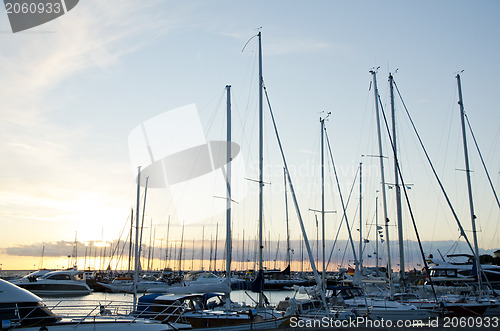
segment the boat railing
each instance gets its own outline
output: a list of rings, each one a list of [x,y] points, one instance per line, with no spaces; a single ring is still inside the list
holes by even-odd
[[[0,307],[0,315],[1,329],[10,329],[22,328],[28,326],[41,326],[53,324],[59,321],[64,322],[69,322],[75,325],[79,325],[83,323],[108,322],[121,322],[131,324],[139,320],[149,319],[161,323],[170,324],[180,322],[183,314],[186,309],[184,305],[176,303],[168,304],[149,304],[146,308],[149,310],[137,311],[133,311],[132,303],[116,301],[102,302],[90,300],[84,300],[76,305],[74,301],[72,302],[59,301],[49,305],[37,303],[21,304],[14,303],[12,305]]]
[[[132,314],[138,318],[146,318],[162,322],[163,323],[174,323],[181,322],[184,313],[188,308],[185,302],[173,301],[175,302],[167,303],[156,302],[152,303],[140,303],[138,310]]]
[[[3,304],[0,307],[0,315],[1,329],[13,329],[26,326],[32,326],[56,322],[60,319],[46,310],[46,306],[36,303],[21,304],[19,303],[13,303],[11,304]]]
[[[138,319],[148,319],[155,320],[159,322],[165,322],[174,323],[179,321],[185,308],[182,304],[175,303],[169,304],[150,303],[146,304],[140,303],[140,310],[133,310],[133,304],[128,301],[110,301],[80,300],[76,306],[73,302],[60,301],[48,307],[55,315],[66,320],[70,320],[79,324],[86,321],[93,321],[97,319],[116,320],[127,320],[131,323]]]
[[[61,300],[56,302],[50,303],[46,302],[47,308],[49,309],[58,316],[62,316],[66,318],[77,319],[86,318],[94,316],[114,316],[118,317],[130,315],[133,310],[133,306],[131,302],[127,301],[109,301],[95,300],[79,300],[78,302]]]

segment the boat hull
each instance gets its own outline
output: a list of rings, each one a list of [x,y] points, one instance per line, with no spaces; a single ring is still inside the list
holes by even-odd
[[[29,283],[25,284],[19,283],[18,286],[27,290],[37,295],[42,296],[82,296],[90,294],[92,291],[89,287],[84,284],[56,284],[46,283],[48,284],[34,282],[36,283]]]

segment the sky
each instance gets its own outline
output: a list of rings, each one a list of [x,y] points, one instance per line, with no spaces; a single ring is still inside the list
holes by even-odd
[[[500,185],[500,114],[496,96],[500,88],[500,47],[498,43],[500,4],[496,1],[283,1],[251,1],[81,0],[73,10],[55,20],[23,32],[12,33],[4,6],[0,10],[0,152],[3,160],[0,164],[0,267],[4,269],[37,269],[43,251],[53,252],[45,267],[66,267],[76,239],[80,256],[87,245],[104,246],[119,239],[125,242],[131,211],[136,205],[136,170],[128,136],[143,123],[173,109],[195,104],[206,141],[226,140],[225,85],[232,85],[232,140],[241,147],[240,156],[244,165],[243,175],[235,179],[245,184],[246,190],[232,208],[232,230],[236,245],[256,240],[258,215],[257,201],[258,155],[258,96],[257,33],[262,32],[263,76],[309,240],[316,240],[315,211],[321,208],[320,155],[320,118],[331,112],[325,123],[345,202],[353,185],[352,195],[346,213],[355,240],[359,240],[359,162],[363,163],[362,211],[363,237],[375,242],[375,205],[382,220],[380,167],[375,116],[372,77],[369,71],[376,67],[380,98],[388,117],[390,109],[388,75],[392,73],[405,104],[467,235],[472,237],[466,182],[456,77],[460,71],[465,109],[495,189]],[[463,239],[416,138],[398,95],[395,102],[399,159],[421,239],[426,242],[427,253],[437,254],[434,242],[443,241],[452,253]],[[225,228],[225,212],[217,213],[200,206],[192,196],[184,195],[192,210],[202,215],[195,221],[178,218],[172,189],[149,189],[147,196],[144,239],[154,233],[155,247],[179,245],[185,224],[184,241],[200,253],[201,239],[222,238]],[[286,231],[282,162],[267,107],[264,116],[264,236],[282,257]],[[469,132],[468,141],[479,246],[484,253],[499,249],[499,211]],[[344,213],[327,153],[325,189],[326,207],[325,233],[330,248]],[[387,191],[392,256],[397,257],[394,190]],[[387,137],[383,141],[386,183],[394,183],[393,157]],[[288,193],[291,240],[301,240],[298,219]],[[403,229],[408,243],[417,240],[404,199]],[[347,239],[347,232],[343,224],[338,238]],[[189,124],[184,126],[186,135],[195,128]],[[164,144],[171,144],[179,138],[172,136]]]

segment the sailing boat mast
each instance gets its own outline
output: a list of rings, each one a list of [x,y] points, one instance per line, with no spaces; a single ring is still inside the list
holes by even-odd
[[[183,248],[184,232],[184,225],[183,223],[181,235],[181,239],[179,253],[179,274],[182,274],[182,267],[183,255],[182,257],[183,252]]]
[[[322,286],[323,292],[326,288],[325,273],[325,202],[324,185],[325,187],[324,180],[324,133],[325,129],[324,125],[325,119],[329,117],[330,113],[329,112],[325,118],[320,118],[321,128],[321,195],[322,193],[321,200],[321,206],[322,228]]]
[[[479,252],[477,239],[476,222],[475,223],[476,217],[474,211],[474,207],[473,203],[471,183],[470,173],[468,152],[467,145],[465,123],[465,113],[463,103],[461,85],[460,74],[457,74],[456,78],[458,87],[459,99],[458,103],[460,107],[461,120],[464,152],[466,173],[468,192],[470,210],[470,214],[472,225],[473,236],[474,244],[474,258],[475,262],[478,281],[478,286],[479,294],[481,294],[482,288],[481,272],[481,268],[479,258]]]
[[[397,154],[396,124],[395,118],[394,95],[393,85],[394,83],[392,74],[389,74],[390,94],[391,105],[392,121],[392,135],[394,159],[395,182],[396,196],[397,218],[398,237],[399,245],[400,275],[401,288],[404,289],[405,283],[405,271],[404,244],[402,217],[401,192],[401,188],[399,184],[399,180],[398,169],[399,168]]]
[[[360,275],[362,276],[362,270],[363,262],[362,264],[363,247],[362,226],[362,163],[361,161],[359,165],[360,173],[360,178],[359,182],[360,186],[359,199],[359,239],[360,240],[359,245],[359,265]]]
[[[230,85],[226,85],[227,97],[227,142],[226,165],[227,169],[226,174],[227,187],[226,206],[226,279],[229,290],[231,287],[231,221],[231,112]],[[227,294],[226,303],[226,307],[228,311],[230,308],[230,289]]]
[[[264,184],[263,177],[263,85],[262,62],[262,55],[261,34],[260,30],[258,34],[259,54],[259,276],[263,276],[263,188]],[[263,294],[261,289],[258,298],[258,306],[261,307],[263,306]]]
[[[283,168],[284,172],[284,182],[285,202],[285,211],[286,225],[287,245],[287,254],[286,252],[287,265],[289,266],[291,265],[291,261],[290,240],[289,225],[288,208],[287,189],[286,168]]]
[[[216,232],[214,248],[214,270],[216,273],[217,269],[217,260],[218,238],[218,222],[216,225]]]
[[[169,216],[167,226],[166,241],[166,245],[165,262],[165,268],[166,270],[169,265],[169,261],[170,257],[169,252],[169,237],[170,219],[170,214]]]
[[[136,310],[137,300],[137,289],[138,273],[140,261],[139,250],[139,218],[140,196],[140,184],[141,168],[139,165],[138,169],[137,182],[137,192],[136,215],[136,221],[135,256],[134,274],[133,281],[133,307],[134,311]]]
[[[133,231],[133,227],[134,211],[132,207],[131,210],[131,222],[130,226],[129,243],[129,251],[128,264],[128,268],[127,275],[130,276],[131,269],[131,265],[132,257],[131,259],[132,249],[132,245],[133,239],[132,241]]]
[[[379,238],[379,234],[378,229],[379,231],[378,220],[378,196],[377,194],[375,201],[376,201],[375,206],[375,217],[376,235],[375,239],[376,249],[376,267],[378,273],[379,265],[379,251],[378,246]]]
[[[385,229],[387,250],[387,270],[388,278],[390,289],[390,297],[392,298],[394,292],[391,274],[391,268],[392,270],[391,261],[390,247],[389,232],[389,226],[388,224],[389,220],[387,216],[387,204],[385,184],[385,178],[383,160],[383,154],[381,138],[380,117],[378,102],[378,91],[376,79],[376,69],[370,71],[373,77],[374,92],[375,100],[375,105],[377,124],[378,139],[379,151],[380,167],[381,175],[381,184],[382,192]]]
[[[203,272],[204,268],[204,241],[205,243],[204,236],[204,225],[202,228],[202,239],[201,256],[201,269]]]

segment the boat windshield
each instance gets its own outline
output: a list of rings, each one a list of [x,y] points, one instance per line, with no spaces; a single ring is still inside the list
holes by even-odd
[[[70,280],[72,279],[70,275],[68,274],[54,274],[41,278],[52,280]]]
[[[201,273],[188,273],[184,276],[184,280],[187,281],[195,281],[203,274]]]
[[[455,269],[432,269],[430,272],[431,277],[457,277],[457,270]]]

